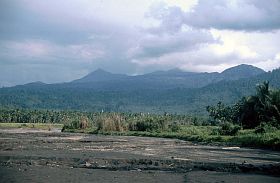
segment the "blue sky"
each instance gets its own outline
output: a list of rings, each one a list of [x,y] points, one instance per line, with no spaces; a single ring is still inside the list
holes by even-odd
[[[114,73],[125,73],[131,75],[141,74],[154,71],[171,69],[176,67],[187,71],[204,72],[221,71],[229,67],[244,63],[253,65],[268,71],[280,67],[280,0],[274,0],[243,0],[187,0],[78,0],[50,0],[46,1],[30,0],[1,0],[0,5],[0,86],[11,86],[36,81],[42,81],[47,83],[66,82],[79,78],[98,68],[102,68]]]

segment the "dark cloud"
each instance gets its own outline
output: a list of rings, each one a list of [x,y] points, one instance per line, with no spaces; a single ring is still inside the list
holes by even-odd
[[[197,5],[193,9],[192,11],[184,14],[184,22],[189,25],[194,27],[203,28],[228,29],[233,30],[256,31],[269,31],[277,29],[280,29],[280,0],[271,0],[267,1],[263,0],[235,0],[231,1],[225,0],[218,0],[214,1],[210,0],[199,0]]]
[[[131,48],[129,53],[131,58],[149,58],[154,57],[152,58],[163,56],[163,55],[175,52],[188,51],[195,49],[202,45],[216,42],[212,35],[207,31],[192,29],[187,30],[179,30],[176,32],[161,34],[145,34],[143,38],[139,40],[138,44],[135,45],[136,47]],[[159,30],[162,31],[164,30]]]
[[[184,14],[180,7],[167,7],[163,4],[159,4],[159,5],[152,7],[148,15],[146,16],[151,17],[157,20],[159,24],[155,26],[145,29],[140,36],[138,41],[129,50],[129,58],[135,59],[152,58],[156,58],[171,53],[191,51],[192,50],[197,49],[201,46],[206,44],[217,43],[219,40],[213,37],[209,30],[203,30],[195,28],[189,26],[184,24]]]
[[[122,27],[116,24],[108,23],[99,19],[94,16],[81,16],[84,12],[80,12],[70,5],[76,3],[69,1],[69,3],[61,1],[47,3],[48,2],[32,1],[23,1],[17,0],[13,1],[7,0],[2,0],[0,6],[0,41],[7,40],[41,39],[51,41],[60,44],[75,44],[89,41],[89,37],[96,35],[112,34],[112,32],[122,29]],[[63,7],[55,7],[58,6],[65,6],[65,10]]]
[[[267,65],[267,60],[277,66],[279,59],[274,58],[280,52],[276,48],[280,31],[270,32],[273,36],[267,40],[268,31],[278,29],[280,25],[279,11],[279,1],[273,0],[267,2],[259,0],[199,0],[190,12],[182,10],[182,4],[176,5],[175,0],[170,3],[158,3],[159,1],[140,0],[136,1],[119,1],[109,0],[103,1],[69,0],[40,1],[36,0],[0,0],[0,86],[19,84],[39,80],[49,83],[73,80],[98,68],[102,68],[115,73],[137,74],[145,73],[160,69],[168,69],[176,67],[187,68],[197,71],[210,71],[216,63],[218,68],[227,67],[241,62],[260,63]],[[230,30],[236,39],[241,38],[233,33],[242,30],[242,34],[246,34],[253,42],[243,39],[244,42],[232,45],[231,37],[222,32],[225,28]],[[244,55],[254,55],[255,51],[262,58],[244,57]],[[219,50],[212,50],[211,45],[219,45]],[[214,36],[212,28],[221,33]],[[157,2],[152,8],[148,9],[153,2]],[[256,31],[264,36],[255,35]]]

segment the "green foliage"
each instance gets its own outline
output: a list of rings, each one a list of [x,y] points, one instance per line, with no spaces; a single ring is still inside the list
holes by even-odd
[[[233,115],[232,117],[233,109],[231,107],[227,106],[226,106],[221,102],[217,102],[219,103],[215,106],[207,106],[206,109],[209,114],[210,117],[217,121],[219,122],[217,123],[222,123],[226,122],[233,121]]]
[[[261,134],[268,133],[272,133],[278,130],[277,129],[277,128],[273,126],[271,125],[273,124],[267,123],[261,123],[260,125],[256,127],[254,132],[258,134],[259,133],[263,133]]]
[[[226,122],[222,124],[219,130],[219,134],[222,135],[228,135],[232,136],[236,135],[241,128],[240,127],[240,126],[232,124],[233,123]]]
[[[63,126],[62,131],[65,131],[65,129],[86,129],[90,127],[91,126],[89,121],[87,117],[83,116],[82,116],[77,119],[72,120],[70,123],[67,123]]]
[[[239,120],[242,124],[244,128],[254,128],[259,125],[262,123],[260,122],[268,123],[274,120],[275,124],[276,125],[280,124],[280,112],[279,114],[280,106],[280,99],[279,101],[280,95],[280,90],[276,90],[276,89],[273,90],[269,88],[269,82],[265,82],[257,86],[256,91],[257,89],[256,95],[251,96],[244,98],[238,102],[240,109],[236,112],[236,116],[238,116]]]
[[[177,124],[179,123],[174,122],[168,125],[168,130],[172,132],[179,132],[181,129],[181,125]]]
[[[167,122],[165,118],[163,117],[155,117],[155,118],[148,116],[144,116],[137,119],[136,119],[129,123],[129,130],[134,131],[163,131],[167,129]]]
[[[256,133],[247,130],[243,132],[242,135],[238,135],[231,138],[231,142],[234,143],[239,144],[243,146],[260,147],[265,148],[269,148],[277,150],[280,150],[280,130],[277,130],[273,132],[263,133]]]
[[[54,128],[61,129],[63,128],[63,124],[57,124],[51,123],[53,124],[45,123],[0,123],[0,128],[29,128],[35,129],[50,130]]]
[[[210,117],[217,121],[217,120],[221,122],[226,122],[237,123],[241,125],[245,128],[254,128],[261,124],[261,122],[270,123],[268,122],[273,122],[274,126],[280,126],[280,90],[275,89],[273,90],[269,88],[269,82],[264,82],[256,87],[257,91],[255,95],[244,97],[235,104],[231,106],[226,106],[220,102],[215,106],[208,106],[207,109]]]

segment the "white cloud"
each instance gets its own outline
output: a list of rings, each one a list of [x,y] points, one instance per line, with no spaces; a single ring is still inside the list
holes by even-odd
[[[221,42],[220,44],[214,44],[209,46],[210,50],[211,48],[215,54],[219,55],[238,54],[241,58],[246,59],[252,59],[257,58],[259,57],[258,53],[250,48],[250,46],[247,41],[248,36],[244,33],[240,32],[228,31],[221,31],[212,29],[211,32],[212,33],[214,37],[219,38]]]
[[[267,71],[270,71],[277,68],[280,68],[280,52],[276,54],[274,58],[270,59],[268,59],[261,61],[257,62],[255,65],[262,68]]]

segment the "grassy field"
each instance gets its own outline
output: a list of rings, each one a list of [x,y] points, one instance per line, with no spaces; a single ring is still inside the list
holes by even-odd
[[[29,128],[33,129],[50,130],[56,128],[61,129],[63,128],[63,124],[58,124],[42,123],[0,123],[0,128],[4,129],[17,128]]]
[[[217,126],[205,125],[201,125],[194,123],[189,125],[189,122],[181,121],[173,117],[167,116],[153,116],[149,115],[145,116],[137,115],[139,116],[121,116],[123,115],[112,113],[114,114],[103,114],[96,116],[94,120],[88,120],[88,118],[82,117],[80,119],[71,121],[63,124],[49,123],[0,123],[0,128],[26,128],[47,130],[58,129],[62,129],[63,132],[68,132],[110,135],[135,136],[160,137],[167,138],[174,138],[184,140],[217,145],[231,145],[251,147],[268,148],[278,150],[280,150],[280,129],[269,125],[264,125],[254,129],[248,129],[244,130],[240,129],[240,126],[229,123],[221,124]]]
[[[172,138],[184,140],[209,144],[216,145],[233,145],[247,147],[267,148],[276,150],[280,150],[280,130],[275,130],[270,132],[262,133],[255,133],[255,130],[241,130],[235,135],[222,135],[218,134],[219,126],[198,126],[190,125],[188,126],[182,126],[179,131],[175,132],[169,131],[105,131],[99,130],[95,127],[88,128],[84,129],[65,129],[64,132],[73,132],[86,133],[108,135],[133,136],[159,137],[164,138]]]

